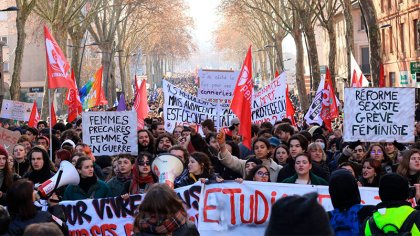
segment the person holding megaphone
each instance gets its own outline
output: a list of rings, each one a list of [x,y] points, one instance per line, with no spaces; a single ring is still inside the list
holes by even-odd
[[[104,182],[98,179],[94,173],[93,162],[90,158],[86,156],[81,156],[77,161],[75,166],[78,172],[80,177],[80,181],[78,185],[74,185],[70,184],[66,189],[64,195],[63,200],[73,200],[94,199],[110,197],[112,196],[111,191],[108,185]]]

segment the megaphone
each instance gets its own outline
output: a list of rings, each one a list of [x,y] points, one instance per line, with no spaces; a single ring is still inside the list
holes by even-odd
[[[169,154],[164,154],[155,158],[155,159],[152,164],[152,170],[155,175],[158,176],[159,182],[160,183],[165,183],[172,188],[174,188],[174,182],[175,178],[179,176],[182,172],[184,167],[182,161],[177,157],[173,155]]]
[[[58,188],[65,185],[72,184],[76,185],[80,183],[80,178],[78,173],[76,169],[70,162],[64,160],[60,163],[60,167],[56,174],[52,177],[43,183],[38,187],[38,193],[41,198],[47,198]]]

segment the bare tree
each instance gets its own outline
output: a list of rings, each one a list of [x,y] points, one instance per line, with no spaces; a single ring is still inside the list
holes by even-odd
[[[346,44],[347,64],[347,78],[348,84],[351,83],[352,76],[351,65],[351,54],[355,55],[354,54],[354,45],[353,24],[353,18],[351,13],[352,9],[352,7],[351,0],[341,0],[345,20],[346,30]]]
[[[10,89],[11,99],[18,101],[20,94],[20,88],[22,63],[23,55],[25,47],[25,41],[26,37],[25,28],[27,20],[34,8],[37,0],[16,0],[16,6],[20,9],[17,12],[16,22],[17,34],[17,44],[15,52],[14,66],[13,71]]]

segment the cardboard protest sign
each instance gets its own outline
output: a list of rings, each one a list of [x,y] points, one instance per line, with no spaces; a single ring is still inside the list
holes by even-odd
[[[280,120],[286,116],[286,102],[285,98],[286,88],[286,75],[284,72],[276,78],[270,83],[265,87],[256,92],[253,97],[252,108],[252,122],[258,124],[265,122],[269,122],[273,124],[278,120]]]
[[[0,117],[3,118],[14,120],[23,121],[28,121],[30,116],[33,104],[34,103],[28,103],[17,101],[8,100],[4,99],[2,105],[1,111],[0,113]]]
[[[198,71],[199,83],[199,87],[197,95],[199,99],[228,99],[228,100],[232,99],[234,89],[239,75],[239,71],[221,70],[205,70],[201,69]]]
[[[88,199],[76,201],[63,201],[59,203],[62,206],[67,219],[66,223],[69,229],[69,235],[73,236],[80,235],[123,235],[128,236],[132,235],[133,224],[136,211],[143,199],[145,195],[132,195],[127,199],[125,200],[120,197],[97,199]],[[190,221],[197,222],[198,218],[198,212],[199,200],[201,189],[201,183],[196,184],[175,189],[175,191],[182,201],[187,212]]]
[[[138,150],[137,135],[137,115],[135,111],[117,112],[111,111],[113,112],[82,112],[83,142],[89,145],[92,151],[95,156],[107,155],[128,154],[137,155]]]
[[[345,88],[345,94],[344,117],[344,141],[355,141],[359,140],[363,142],[390,142],[397,141],[403,143],[409,143],[414,142],[414,126],[415,122],[414,118],[415,104],[415,92],[414,88]]]
[[[311,192],[318,192],[318,202],[328,211],[333,209],[328,190],[328,186],[323,186],[292,184],[268,183],[249,181],[245,181],[241,184],[233,182],[218,184],[205,185],[200,195],[199,220],[198,224],[200,235],[204,236],[225,235],[264,235],[271,213],[271,207],[277,199],[290,195],[302,195]],[[363,187],[359,188],[363,204],[375,205],[379,203],[378,188],[370,188]]]
[[[203,100],[184,91],[165,80],[163,81],[164,103],[163,110],[165,124],[165,128],[168,132],[172,132],[176,125],[187,125],[193,123],[200,125],[203,120],[210,119],[214,121],[216,129],[222,127],[229,126],[230,122],[235,116],[229,108],[229,104],[223,104],[213,103]]]
[[[19,131],[12,131],[0,127],[0,144],[4,146],[7,151],[8,151],[9,155],[12,155],[14,145],[18,143],[17,142],[21,135]]]

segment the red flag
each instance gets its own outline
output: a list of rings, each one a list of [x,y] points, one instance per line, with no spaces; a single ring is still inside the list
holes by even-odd
[[[49,29],[44,25],[44,31],[45,43],[47,68],[48,88],[52,89],[53,88],[62,88],[64,87],[69,88],[73,88],[74,84],[71,78],[70,64],[68,62],[62,51],[53,37],[48,30]]]
[[[352,86],[353,88],[357,87],[355,88],[359,87],[358,84],[357,74],[356,70],[353,70],[352,81]]]
[[[135,96],[135,101],[133,107],[133,109],[135,109],[137,113],[137,129],[139,130],[144,128],[144,120],[147,116],[149,111],[149,108],[147,102],[146,80],[142,80],[140,87],[137,89],[137,93]],[[136,85],[137,87],[137,83],[136,81]]]
[[[384,67],[382,63],[380,65],[379,81],[379,87],[385,87],[385,80],[384,71]]]
[[[82,111],[82,105],[80,99],[79,93],[78,92],[76,83],[74,75],[74,71],[72,71],[72,73],[71,77],[75,84],[76,89],[69,89],[67,94],[65,104],[68,105],[68,116],[67,121],[70,122],[74,121],[77,117]]]
[[[34,102],[31,113],[29,118],[28,125],[30,127],[37,128],[37,125],[40,119],[40,115],[39,115],[36,103],[36,101],[34,101]]]
[[[57,119],[53,103],[52,101],[51,106],[51,115],[50,119],[52,120],[50,120],[51,126],[52,127],[57,123]]]
[[[334,90],[332,84],[330,73],[329,69],[327,67],[326,74],[326,80],[325,78],[324,88],[322,92],[322,104],[321,117],[324,123],[325,123],[325,127],[330,131],[332,131],[331,120],[339,116],[339,113],[335,96]]]
[[[249,149],[251,149],[251,114],[252,116],[251,107],[251,103],[253,91],[252,72],[252,64],[251,45],[249,48],[236,84],[232,101],[230,107],[235,115],[237,116],[240,121],[239,133],[242,137],[242,143]]]
[[[286,117],[290,119],[292,123],[293,126],[296,126],[296,123],[294,118],[295,110],[293,104],[290,99],[288,87],[288,85],[286,85]]]
[[[275,77],[276,79],[279,75],[279,73],[277,69],[275,72]]]
[[[361,73],[358,83],[358,87],[361,87],[359,88],[363,87],[363,73]]]

